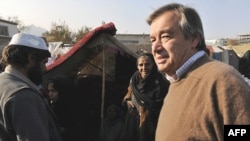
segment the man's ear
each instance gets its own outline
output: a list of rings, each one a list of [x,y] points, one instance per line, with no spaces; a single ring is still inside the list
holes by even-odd
[[[192,40],[192,47],[195,48],[196,48],[200,41],[200,37],[198,33],[197,33],[193,35]]]

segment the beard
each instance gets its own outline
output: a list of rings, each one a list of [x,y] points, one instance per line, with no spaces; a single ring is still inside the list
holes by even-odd
[[[42,68],[40,66],[39,62],[35,62],[37,63],[31,68],[30,69],[28,72],[28,76],[31,81],[35,84],[37,85],[41,84],[43,79],[42,80],[43,73]]]

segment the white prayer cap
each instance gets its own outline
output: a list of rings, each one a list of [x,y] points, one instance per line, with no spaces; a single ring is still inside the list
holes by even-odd
[[[45,41],[42,37],[37,36],[25,33],[18,33],[14,35],[13,36],[10,42],[9,41],[9,45],[20,45],[33,48],[44,50],[48,50],[48,48]]]

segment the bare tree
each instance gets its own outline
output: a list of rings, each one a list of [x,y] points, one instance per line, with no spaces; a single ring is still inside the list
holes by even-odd
[[[65,22],[61,23],[58,23],[54,22],[53,24],[52,22],[51,30],[48,32],[46,32],[42,35],[50,42],[55,42],[62,41],[64,43],[72,43],[72,33],[69,29],[69,27]]]
[[[46,38],[48,42],[57,42],[62,41],[63,43],[67,43],[71,44],[76,42],[83,38],[89,31],[90,33],[91,28],[86,26],[81,27],[77,32],[72,32],[69,28],[69,26],[64,22],[60,22],[59,20],[59,23],[54,22],[51,24],[51,28],[50,31],[43,33],[43,35],[42,36]]]
[[[90,33],[91,28],[86,26],[83,27],[79,30],[77,32],[75,36],[75,40],[76,42],[83,38],[89,31]]]

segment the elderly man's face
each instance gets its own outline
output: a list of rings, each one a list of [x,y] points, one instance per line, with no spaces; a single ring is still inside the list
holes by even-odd
[[[152,53],[156,62],[157,66],[159,70],[168,74],[169,75],[173,75],[175,74],[177,69],[197,50],[195,48],[197,44],[194,43],[192,38],[188,38],[188,39],[185,38],[183,33],[179,24],[181,19],[181,16],[177,14],[173,11],[167,11],[155,19],[150,26],[150,37],[152,44]]]

